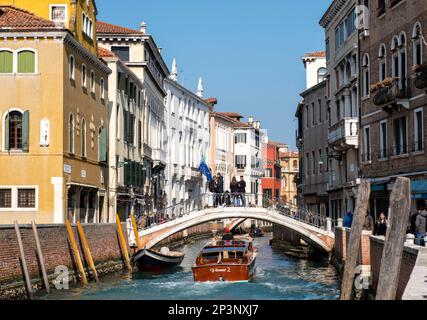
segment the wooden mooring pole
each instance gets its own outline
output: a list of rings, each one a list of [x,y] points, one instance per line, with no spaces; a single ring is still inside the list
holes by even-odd
[[[33,299],[33,294],[34,294],[28,269],[26,261],[25,254],[18,222],[15,219],[14,225],[18,243],[20,254],[21,262],[24,274],[25,280],[26,285],[29,298],[29,299]]]
[[[350,300],[352,295],[358,256],[359,252],[362,232],[364,220],[368,209],[369,200],[371,189],[370,181],[362,180],[358,190],[355,212],[354,212],[350,235],[347,250],[347,256],[345,262],[343,277],[342,282],[340,300]]]
[[[39,238],[38,234],[37,227],[34,221],[32,221],[32,227],[35,240],[36,244],[37,252],[41,269],[44,283],[47,293],[50,293],[50,287],[49,282],[47,276],[43,255]]]
[[[87,278],[80,255],[77,245],[72,228],[70,223],[67,219],[66,222],[66,226],[69,237],[72,250],[73,250],[74,256],[76,260],[77,266],[82,279],[82,282],[83,286],[87,286]]]
[[[394,300],[396,297],[398,282],[406,235],[407,226],[410,214],[411,198],[411,183],[409,178],[398,177],[396,181],[390,197],[389,224],[387,230],[382,257],[376,296],[376,300]]]
[[[134,214],[131,214],[131,220],[134,233],[135,239],[138,249],[138,250],[142,249],[142,244],[141,239],[140,239],[138,230],[135,217]]]
[[[79,220],[77,223],[77,227],[80,239],[84,250],[85,256],[90,267],[92,271],[95,281],[97,282],[99,281],[97,272],[91,253],[90,249],[88,245],[87,239],[81,224]]]
[[[127,245],[123,232],[120,219],[118,214],[116,214],[116,220],[118,236],[119,236],[120,245],[122,252],[122,253],[124,260],[125,265],[128,271],[131,272],[132,270],[131,264],[130,263],[129,254],[127,249]]]

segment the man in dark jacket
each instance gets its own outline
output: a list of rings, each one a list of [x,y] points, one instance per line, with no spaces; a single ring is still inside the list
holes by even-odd
[[[217,175],[216,188],[216,190],[215,191],[217,195],[216,206],[218,205],[222,205],[223,203],[224,184],[224,181],[222,176],[219,172]]]
[[[242,204],[245,208],[246,204],[246,183],[243,176],[242,177],[241,175],[240,180],[238,183],[238,190],[242,203]]]
[[[426,231],[427,217],[427,211],[424,209],[417,215],[415,224],[416,240],[416,244],[421,246],[425,246],[424,237],[426,237],[427,235]]]

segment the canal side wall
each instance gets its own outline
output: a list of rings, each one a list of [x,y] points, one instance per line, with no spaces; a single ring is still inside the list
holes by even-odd
[[[1,226],[0,231],[0,299],[17,299],[26,297],[26,292],[24,284],[24,275],[21,263],[19,248],[14,226]],[[68,268],[70,276],[72,282],[78,281],[76,277],[77,272],[76,262],[69,243],[67,231],[65,225],[43,225],[38,227],[38,232],[45,265],[49,280],[53,281],[56,277],[55,270],[58,266],[64,266]],[[95,265],[99,274],[103,274],[117,271],[123,269],[123,261],[115,224],[92,224],[83,226]],[[26,261],[33,287],[37,291],[42,288],[41,274],[34,235],[31,226],[21,224],[20,228]],[[86,260],[76,227],[73,225],[73,231],[82,260],[87,270]],[[126,232],[126,223],[122,223],[122,229]]]
[[[361,245],[357,261],[357,266],[359,266],[361,275],[369,277],[370,281],[370,296],[374,297],[377,289],[383,250],[385,241],[383,237],[374,237],[370,231],[363,231],[361,241]],[[427,249],[418,246],[405,244],[400,270],[398,284],[396,299],[401,300],[404,295],[413,296],[411,292],[412,288],[407,288],[408,282],[413,275],[413,271],[416,265],[420,250],[427,252]],[[347,253],[346,251],[349,241],[351,229],[340,227],[335,227],[335,244],[331,262],[342,276],[342,274]]]

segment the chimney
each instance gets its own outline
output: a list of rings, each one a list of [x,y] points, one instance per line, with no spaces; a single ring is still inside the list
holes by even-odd
[[[158,47],[158,51],[160,55],[162,52],[162,48],[160,47]]]
[[[147,24],[143,21],[140,25],[140,31],[145,34],[147,33]]]
[[[253,116],[249,116],[251,117],[248,117],[248,123],[249,125],[253,125],[254,121],[254,117]]]

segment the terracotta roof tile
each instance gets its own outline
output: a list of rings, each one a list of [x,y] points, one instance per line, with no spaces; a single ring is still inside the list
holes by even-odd
[[[128,28],[100,21],[97,21],[96,26],[96,30],[97,34],[110,34],[121,35],[119,34],[128,35],[143,35],[144,33],[138,30]]]
[[[63,26],[57,27],[54,22],[45,19],[37,16],[29,12],[13,6],[0,6],[0,30],[35,30],[58,29],[58,28],[62,30]]]
[[[326,52],[324,51],[321,51],[317,52],[313,52],[307,53],[303,56],[308,57],[314,57],[325,58],[326,56]]]
[[[117,57],[117,55],[110,51],[104,48],[100,47],[98,47],[98,56],[101,58],[110,58]]]
[[[237,118],[242,118],[244,117],[240,114],[236,112],[218,112],[229,117],[233,117],[234,118],[239,117]]]

